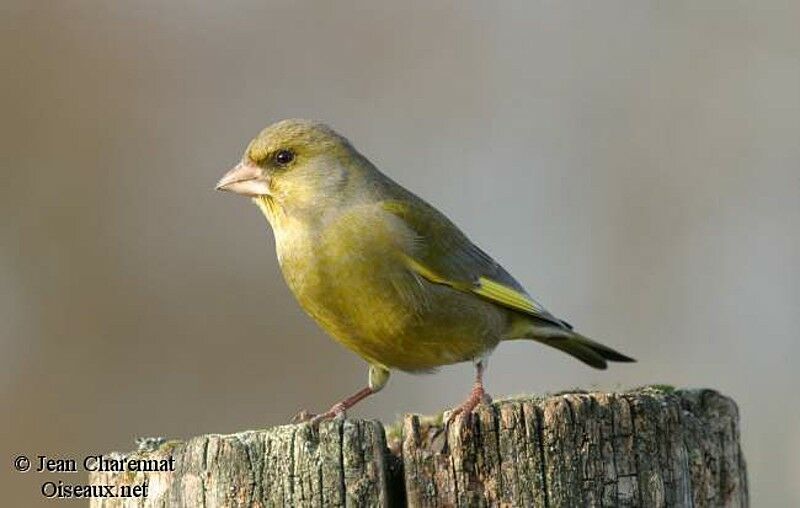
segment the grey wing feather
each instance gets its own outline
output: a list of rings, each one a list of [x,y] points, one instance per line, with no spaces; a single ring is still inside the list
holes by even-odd
[[[431,270],[445,280],[434,280],[434,282],[444,282],[458,289],[467,290],[480,288],[480,279],[484,278],[517,291],[529,299],[535,308],[526,313],[549,324],[564,328],[572,328],[551,314],[532,298],[516,279],[489,255],[470,241],[458,227],[437,210],[412,194],[401,200],[383,202],[383,208],[403,220],[404,224],[416,233],[415,250],[413,257],[419,264]]]

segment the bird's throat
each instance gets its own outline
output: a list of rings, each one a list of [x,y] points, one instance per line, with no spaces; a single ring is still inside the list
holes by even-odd
[[[252,198],[253,203],[257,205],[269,222],[269,223],[275,226],[282,216],[283,212],[280,206],[272,196],[266,195],[261,195]]]

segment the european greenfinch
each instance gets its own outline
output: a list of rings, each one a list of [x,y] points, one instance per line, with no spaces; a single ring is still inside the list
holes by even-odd
[[[216,188],[250,197],[265,215],[274,233],[277,256],[284,279],[304,310],[332,337],[369,363],[368,385],[313,418],[317,421],[339,415],[363,399],[383,389],[393,369],[415,373],[432,371],[442,365],[471,361],[476,365],[476,380],[468,399],[450,414],[470,414],[481,401],[489,399],[481,380],[488,356],[502,340],[531,339],[569,354],[595,368],[606,369],[607,361],[628,362],[635,360],[581,335],[538,303],[507,271],[476,245],[442,213],[383,174],[345,138],[322,123],[290,118],[267,127],[248,145],[240,162],[220,179]]]

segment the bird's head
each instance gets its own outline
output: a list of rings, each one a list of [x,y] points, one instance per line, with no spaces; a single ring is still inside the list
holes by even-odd
[[[219,180],[215,189],[236,193],[253,198],[256,202],[263,201],[274,202],[284,209],[304,210],[323,207],[341,197],[343,189],[363,158],[355,151],[347,140],[324,124],[306,120],[291,119],[278,122],[264,129],[248,146],[240,162]]]

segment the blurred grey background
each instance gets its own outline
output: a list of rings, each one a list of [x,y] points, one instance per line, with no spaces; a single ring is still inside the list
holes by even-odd
[[[0,7],[0,142],[2,165],[0,240],[0,306],[1,490],[8,506],[35,506],[43,476],[14,474],[9,464],[14,453],[72,455],[132,448],[136,435],[182,437],[280,424],[301,408],[317,410],[360,387],[367,379],[364,363],[326,337],[296,305],[278,271],[271,232],[254,206],[211,189],[261,127],[287,116],[327,120],[391,176],[442,209],[549,307],[585,332],[639,359],[639,363],[596,372],[560,353],[522,342],[501,345],[491,361],[486,385],[495,395],[582,388],[612,390],[652,383],[715,388],[738,400],[754,506],[800,505],[800,375],[793,363],[800,355],[800,7],[796,2],[644,2],[392,3],[4,1]],[[351,413],[391,421],[406,412],[432,412],[462,401],[472,382],[472,366],[459,364],[432,376],[395,375],[385,391]]]

